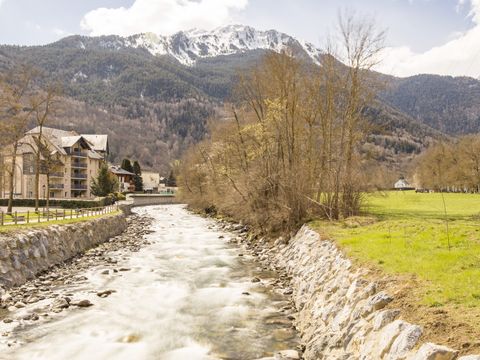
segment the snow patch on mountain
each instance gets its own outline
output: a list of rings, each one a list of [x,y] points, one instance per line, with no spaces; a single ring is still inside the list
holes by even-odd
[[[319,65],[322,52],[310,43],[298,40],[288,35],[274,30],[260,31],[248,26],[238,25],[230,25],[209,31],[195,29],[177,33],[171,36],[162,36],[151,33],[137,34],[124,39],[124,46],[129,47],[144,49],[155,55],[169,55],[175,58],[181,63],[188,66],[193,66],[198,59],[226,55],[238,54],[253,50],[263,49],[278,52],[289,50],[309,58]],[[102,44],[108,48],[117,48],[119,44]]]

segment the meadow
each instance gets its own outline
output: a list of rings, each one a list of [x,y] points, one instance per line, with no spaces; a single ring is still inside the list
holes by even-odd
[[[419,303],[433,307],[451,305],[459,309],[480,307],[480,194],[458,194],[416,193],[412,191],[391,192],[366,194],[365,205],[365,216],[346,219],[338,222],[315,221],[311,224],[323,235],[335,240],[347,254],[362,264],[380,269],[388,274],[413,276],[422,284],[416,291]]]

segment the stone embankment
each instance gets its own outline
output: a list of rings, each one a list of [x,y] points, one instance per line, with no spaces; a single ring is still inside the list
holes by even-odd
[[[431,343],[422,343],[422,328],[403,320],[401,310],[388,307],[393,297],[381,289],[374,281],[368,280],[366,269],[356,269],[333,242],[321,239],[318,233],[312,230],[308,226],[304,226],[287,244],[283,239],[277,240],[273,246],[268,242],[261,239],[254,242],[248,241],[247,236],[237,238],[238,243],[245,243],[261,262],[278,272],[283,273],[282,279],[289,279],[289,285],[283,282],[283,293],[290,294],[297,311],[295,325],[301,334],[305,349],[303,356],[305,360],[335,359],[342,360],[352,359],[419,360],[480,360],[480,356],[474,355],[459,357],[457,350]]]
[[[123,232],[127,225],[124,214],[100,218],[90,221],[67,225],[54,225],[43,228],[34,228],[30,230],[1,234],[0,239],[0,285],[6,288],[20,285],[33,278],[39,273],[95,246]]]
[[[60,262],[50,267],[22,285],[7,289],[0,287],[0,321],[17,326],[22,326],[63,311],[69,308],[80,308],[94,305],[90,300],[83,298],[84,294],[66,293],[59,291],[59,287],[71,284],[79,286],[87,280],[84,275],[89,268],[96,267],[106,267],[102,274],[122,273],[131,269],[119,267],[116,260],[110,255],[117,251],[136,252],[150,243],[144,237],[150,232],[151,219],[135,215],[126,218],[122,215],[114,219],[109,219],[108,224],[103,221],[95,220],[95,224],[82,223],[83,231],[96,231],[101,233],[96,234],[90,233],[90,240],[84,240],[72,248],[68,248],[63,252],[64,256],[75,254],[66,261],[60,261],[61,256],[48,259],[58,259]],[[107,297],[116,291],[111,289],[105,289],[95,294],[101,298]],[[56,229],[55,236],[65,235],[74,230]],[[121,234],[105,239],[109,233],[119,233],[122,230]],[[116,227],[101,230],[101,226]],[[82,252],[85,246],[91,247],[88,251]],[[10,334],[8,332],[1,335],[7,338]],[[73,242],[77,237],[70,237]],[[4,312],[2,321],[2,307]],[[48,232],[42,235],[52,234]]]

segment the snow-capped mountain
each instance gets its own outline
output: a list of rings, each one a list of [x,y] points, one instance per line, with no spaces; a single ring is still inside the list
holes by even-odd
[[[270,50],[278,52],[285,50],[290,50],[298,56],[309,58],[316,63],[320,63],[321,51],[312,44],[298,40],[290,36],[275,30],[260,31],[248,26],[240,25],[230,25],[209,31],[195,29],[187,31],[182,31],[170,36],[164,36],[151,33],[145,33],[127,37],[111,36],[97,37],[99,38],[78,37],[77,47],[85,49],[95,46],[100,46],[104,48],[120,50],[126,48],[145,49],[153,55],[170,55],[184,65],[193,66],[198,59],[227,55],[238,54],[253,50]]]

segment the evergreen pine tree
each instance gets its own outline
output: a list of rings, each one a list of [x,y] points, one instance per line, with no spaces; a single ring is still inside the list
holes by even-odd
[[[141,176],[141,174],[142,174],[140,165],[138,161],[134,161],[133,166],[133,173],[135,174],[134,181],[135,187],[135,191],[143,191],[143,180]]]
[[[122,160],[121,168],[129,172],[134,173],[134,169],[133,168],[130,160],[126,158]]]
[[[176,182],[176,178],[174,173],[172,169],[167,180],[166,185],[169,187],[175,187],[177,186]]]
[[[106,196],[117,191],[118,189],[118,183],[114,175],[110,173],[106,164],[103,164],[99,170],[97,178],[92,179],[91,190],[93,195],[98,196]]]

